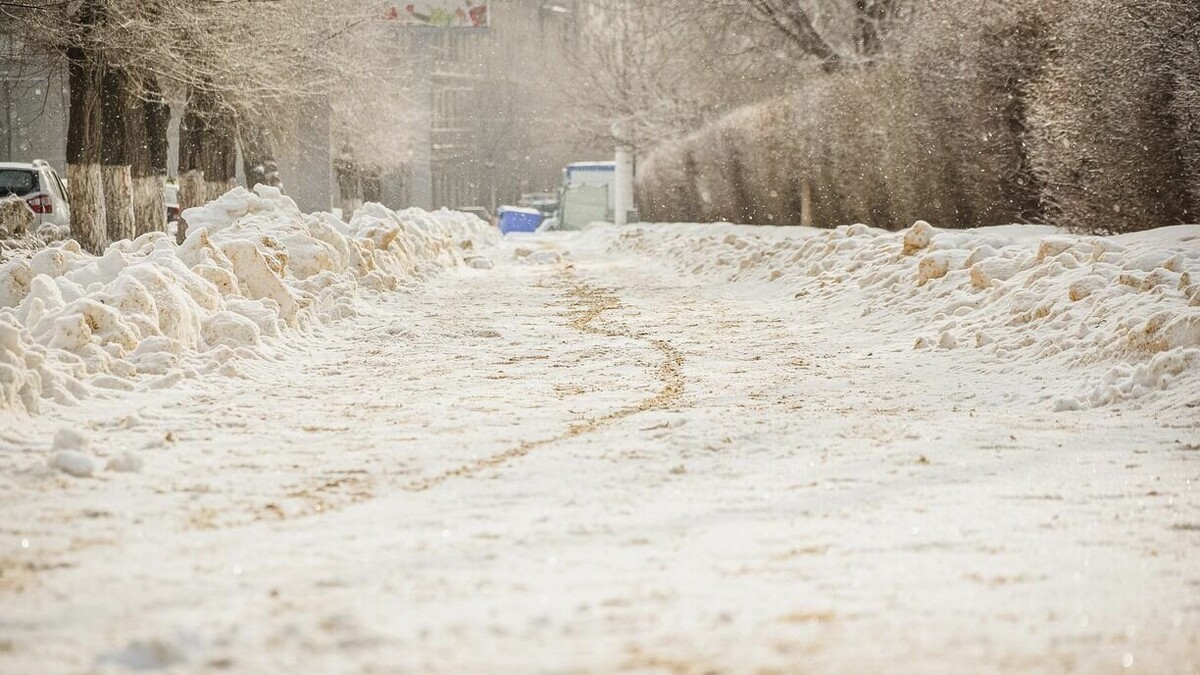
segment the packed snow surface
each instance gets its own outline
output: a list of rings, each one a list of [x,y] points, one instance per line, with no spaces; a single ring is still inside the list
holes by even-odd
[[[302,213],[279,193],[235,191],[185,217],[197,229],[181,248],[159,235],[117,244],[97,259],[65,243],[5,263],[0,274],[0,673],[63,673],[1151,673],[1200,673],[1200,342],[1197,335],[1200,228],[1186,226],[1112,238],[1081,237],[1033,225],[946,232],[921,223],[903,232],[693,225],[644,226],[504,237],[469,215],[365,208],[346,221]]]

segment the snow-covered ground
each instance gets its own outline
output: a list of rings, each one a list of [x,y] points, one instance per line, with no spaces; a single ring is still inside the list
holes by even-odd
[[[1081,238],[1027,225],[973,232],[771,229],[723,225],[653,226],[510,238],[502,242],[466,216],[369,210],[346,222],[297,214],[280,196],[236,193],[188,219],[208,229],[182,250],[155,238],[94,260],[70,250],[2,270],[0,401],[0,673],[160,672],[333,673],[595,672],[1200,673],[1200,227],[1181,227],[1109,239]]]

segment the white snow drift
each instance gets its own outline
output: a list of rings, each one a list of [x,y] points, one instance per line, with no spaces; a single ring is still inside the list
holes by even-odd
[[[805,303],[816,303],[831,312],[855,312],[887,336],[908,334],[917,349],[980,349],[995,358],[1033,368],[1043,359],[1058,358],[1081,377],[1045,395],[1054,409],[1067,410],[1101,406],[1167,389],[1184,377],[1195,386],[1200,378],[1200,226],[1180,226],[1114,237],[1073,236],[1045,226],[1008,226],[965,231],[940,230],[920,221],[906,232],[894,233],[857,225],[830,230],[682,225],[646,227],[629,230],[618,237],[617,246],[675,260],[679,267],[698,273],[777,288]]]
[[[835,312],[860,316],[883,335],[906,337],[916,349],[976,350],[990,358],[1033,369],[1048,359],[1059,361],[1079,376],[1043,390],[1048,405],[1062,411],[1102,406],[1173,388],[1181,380],[1200,385],[1200,226],[1181,226],[1116,237],[1071,236],[1048,226],[1011,226],[965,231],[939,230],[921,222],[899,234],[858,225],[830,230],[699,225],[649,226],[621,231],[616,246],[674,260],[683,269],[745,283]],[[329,214],[306,215],[275,189],[260,187],[256,194],[237,188],[211,204],[184,214],[194,231],[180,247],[159,232],[112,245],[101,258],[87,255],[68,241],[0,265],[0,408],[36,412],[43,397],[68,404],[101,390],[167,387],[186,377],[216,370],[236,375],[238,358],[260,356],[284,329],[301,329],[353,314],[361,296],[397,289],[436,270],[463,264],[486,269],[492,263],[473,252],[496,242],[496,231],[474,216],[455,212],[393,211],[369,204],[345,223]]]
[[[101,257],[88,256],[71,240],[0,265],[0,408],[36,412],[43,397],[70,404],[99,390],[167,387],[183,378],[214,370],[236,373],[236,358],[259,355],[266,338],[354,314],[356,299],[365,294],[393,290],[437,270],[461,264],[475,248],[492,244],[497,234],[480,219],[465,213],[411,209],[397,213],[369,203],[346,223],[329,214],[306,215],[276,189],[259,186],[254,194],[239,187],[206,206],[184,213],[192,231],[183,245],[177,247],[163,232],[113,244]],[[66,455],[61,460],[73,470],[85,471]]]

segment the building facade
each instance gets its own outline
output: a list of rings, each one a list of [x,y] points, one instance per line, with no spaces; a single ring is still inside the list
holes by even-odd
[[[434,37],[432,48],[430,159],[431,204],[435,207],[483,206],[494,211],[499,205],[515,203],[524,193],[553,191],[560,180],[562,167],[572,161],[590,158],[571,141],[566,125],[569,113],[563,106],[570,95],[564,90],[569,77],[566,61],[577,40],[579,24],[576,0],[492,0],[490,29],[482,30],[442,30]]]

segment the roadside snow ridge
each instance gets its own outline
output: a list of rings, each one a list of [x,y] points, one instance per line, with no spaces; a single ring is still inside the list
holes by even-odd
[[[0,408],[35,413],[43,397],[69,405],[104,390],[169,387],[180,379],[214,371],[237,376],[239,358],[255,358],[270,349],[266,339],[356,314],[356,302],[374,293],[391,291],[472,258],[471,252],[499,241],[491,227],[473,215],[445,210],[429,213],[415,208],[396,213],[377,204],[367,204],[346,223],[327,213],[305,215],[277,189],[259,185],[254,193],[238,187],[208,205],[184,212],[191,233],[179,247],[162,232],[112,244],[101,257],[89,256],[70,240],[0,265]]]
[[[976,350],[1017,367],[1032,368],[1048,359],[1060,360],[1077,377],[1045,395],[1050,406],[1061,411],[1104,406],[1164,391],[1185,379],[1195,387],[1200,379],[1200,226],[1179,226],[1113,237],[1077,236],[1046,226],[1008,226],[970,230],[940,230],[920,221],[904,232],[889,232],[859,224],[830,230],[712,225],[645,226],[626,230],[616,238],[616,247],[671,259],[681,269],[730,281],[759,284],[763,292],[785,294],[829,311],[856,316],[881,331],[881,341],[905,334],[917,350]]]

